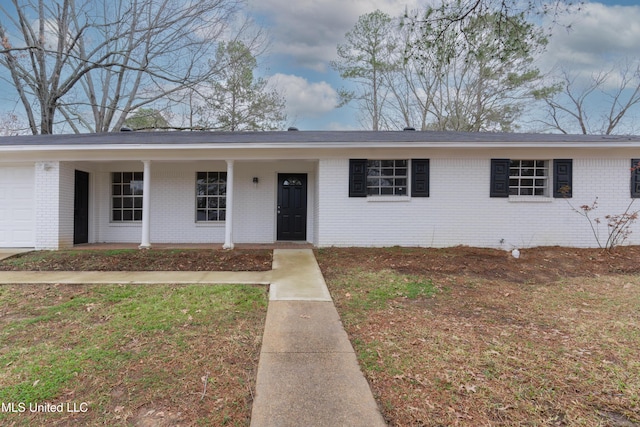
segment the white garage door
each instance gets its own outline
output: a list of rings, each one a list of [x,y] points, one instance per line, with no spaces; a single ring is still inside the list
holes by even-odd
[[[0,165],[0,247],[35,247],[35,208],[34,197],[35,189],[34,166],[16,167],[8,167]]]

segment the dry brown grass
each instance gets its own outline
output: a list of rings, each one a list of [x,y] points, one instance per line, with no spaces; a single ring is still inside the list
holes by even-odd
[[[566,255],[553,257],[553,249],[547,249],[542,259],[534,256],[520,260],[509,259],[506,253],[463,248],[459,251],[411,250],[330,249],[318,251],[318,258],[339,311],[359,357],[361,366],[390,426],[502,425],[507,426],[561,425],[596,426],[638,426],[640,421],[640,277],[614,274],[595,276],[592,265],[575,270],[576,260],[586,258],[583,250],[579,257],[566,256],[573,251],[555,248]],[[412,298],[404,284],[413,283],[433,290]],[[619,251],[605,268],[618,269],[614,259],[629,259]],[[438,273],[438,270],[460,267],[460,274]],[[534,265],[544,261],[546,268],[536,275]],[[572,264],[564,279],[562,273],[567,267],[564,258]],[[416,262],[431,258],[431,266]],[[602,258],[602,253],[594,252],[589,257]],[[548,279],[550,270],[558,277]],[[515,278],[519,270],[528,273]],[[470,263],[469,251],[475,253]]]

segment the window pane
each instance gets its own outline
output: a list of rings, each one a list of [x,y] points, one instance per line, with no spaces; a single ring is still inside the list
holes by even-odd
[[[142,219],[142,211],[140,210],[135,210],[134,213],[134,220],[137,221],[141,221]]]
[[[113,200],[113,205],[112,207],[117,209],[122,208],[122,199],[118,197],[114,197]]]
[[[130,183],[132,194],[138,195],[142,195],[143,193],[143,181],[135,180]]]
[[[197,208],[206,208],[206,200],[208,200],[204,197],[198,197],[197,200]]]
[[[217,221],[218,219],[218,211],[216,210],[212,210],[208,211],[208,220],[211,221]]]
[[[224,210],[220,210],[219,213],[219,217],[217,218],[221,221],[224,221],[226,218],[226,211]]]
[[[218,198],[216,197],[210,197],[208,200],[208,208],[218,208]]]
[[[134,208],[142,209],[143,200],[141,197],[136,197],[132,200],[134,200]]]
[[[133,211],[131,210],[123,210],[122,213],[122,220],[125,221],[132,221],[133,219]]]
[[[205,221],[206,219],[206,211],[204,210],[197,210],[197,221]]]
[[[127,208],[133,208],[133,198],[131,197],[125,197],[123,198],[122,199],[122,203],[123,201],[122,207]]]
[[[133,175],[133,180],[138,181],[143,181],[143,172],[135,172]]]
[[[122,221],[122,212],[119,210],[115,210],[113,211],[112,220],[115,221]]]

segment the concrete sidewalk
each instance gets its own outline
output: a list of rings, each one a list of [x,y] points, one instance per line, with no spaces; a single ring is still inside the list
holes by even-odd
[[[264,272],[116,272],[0,271],[0,284],[40,283],[89,284],[150,284],[154,283],[249,284],[270,284],[270,296],[257,375],[255,399],[253,403],[251,427],[320,427],[359,426],[373,427],[386,425],[374,399],[368,384],[360,370],[355,353],[348,339],[312,251],[308,249],[275,249],[273,255],[273,270]]]
[[[306,250],[274,250],[274,265],[270,297],[259,363],[251,427],[289,427],[310,426],[314,427],[361,426],[373,427],[386,425],[377,406],[367,382],[360,370],[355,353],[344,330],[312,251]]]

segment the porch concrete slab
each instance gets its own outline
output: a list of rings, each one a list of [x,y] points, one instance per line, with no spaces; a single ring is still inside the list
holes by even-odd
[[[270,289],[270,301],[283,300],[310,301],[332,301],[331,297],[323,277],[312,250],[308,249],[275,249],[273,253],[272,281]]]
[[[328,427],[344,426],[355,427],[373,427],[386,425],[372,396],[368,384],[359,369],[355,354],[351,352],[344,353],[333,352],[329,353],[261,353],[256,384],[256,393],[250,427],[297,427],[301,426]]]
[[[332,302],[280,301],[269,301],[261,352],[269,353],[302,353],[306,352],[321,353],[337,352],[342,353],[353,352],[353,349],[344,330],[337,311]]]
[[[263,284],[268,285],[271,281],[271,272],[219,272],[197,271],[129,271],[125,272],[113,271],[0,271],[0,284],[41,283],[86,284],[149,284],[164,283],[187,284]]]

